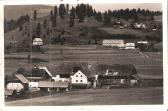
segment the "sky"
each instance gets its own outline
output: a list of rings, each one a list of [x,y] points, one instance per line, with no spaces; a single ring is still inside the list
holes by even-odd
[[[89,4],[93,6],[93,8],[94,8],[98,11],[104,12],[105,11],[109,9],[113,10],[118,9],[127,9],[125,8],[134,9],[132,8],[138,9],[139,8],[144,9],[148,9],[154,11],[162,11],[162,4],[158,3],[128,3],[120,4],[122,3],[118,4],[114,3],[115,4]]]

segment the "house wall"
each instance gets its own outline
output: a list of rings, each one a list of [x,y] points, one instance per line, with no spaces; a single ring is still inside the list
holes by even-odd
[[[80,70],[78,71],[72,76],[71,77],[71,83],[74,84],[87,84],[88,83],[87,76],[86,78],[85,74],[83,74]]]
[[[29,82],[28,86],[29,88],[29,90],[40,90],[40,88],[38,88],[38,82]]]
[[[55,80],[53,81],[66,82],[70,82],[70,78],[61,78],[60,75],[56,75],[56,77],[51,78]]]

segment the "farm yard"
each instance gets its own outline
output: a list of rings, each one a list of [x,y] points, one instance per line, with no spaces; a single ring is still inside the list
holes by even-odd
[[[10,75],[13,72],[20,67],[28,67],[33,66],[36,64],[40,66],[55,67],[59,65],[57,64],[64,63],[72,62],[71,63],[75,62],[79,63],[86,62],[90,63],[94,65],[99,64],[110,64],[108,65],[115,64],[134,64],[140,74],[145,75],[149,75],[162,76],[163,71],[162,68],[162,52],[145,52],[143,53],[136,50],[120,50],[108,48],[107,49],[101,48],[97,48],[94,46],[80,46],[73,47],[67,46],[51,46],[49,50],[43,54],[34,52],[30,53],[31,54],[32,62],[28,62],[27,57],[28,53],[20,53],[6,54],[5,57],[6,58],[5,63],[6,70],[6,75]],[[15,61],[19,63],[14,66],[10,63]]]
[[[163,69],[162,24],[160,18],[162,15],[162,11],[154,11],[139,9],[109,10],[110,11],[101,12],[93,10],[91,5],[87,4],[80,4],[70,8],[68,4],[60,4],[59,8],[56,6],[23,6],[26,7],[27,15],[21,15],[26,13],[21,11],[19,7],[14,9],[16,14],[18,9],[19,10],[14,19],[16,20],[8,20],[12,15],[10,17],[10,11],[12,7],[5,6],[5,16],[6,16],[4,28],[5,30],[4,36],[5,36],[4,44],[5,48],[5,87],[5,105],[10,106],[36,106],[89,105],[122,105],[155,104],[163,104]]]
[[[17,69],[21,67],[26,68],[30,68],[35,65],[41,66],[45,66],[50,69],[56,69],[60,68],[60,64],[64,64],[63,66],[67,64],[78,63],[87,63],[92,64],[93,67],[99,64],[110,64],[108,65],[117,64],[134,64],[137,70],[139,77],[146,79],[162,79],[163,77],[162,52],[146,52],[142,54],[137,50],[119,50],[112,48],[108,48],[92,46],[58,46],[60,45],[54,46],[53,44],[48,51],[43,54],[39,53],[33,52],[31,54],[32,61],[27,60],[27,55],[30,53],[16,53],[6,54],[5,58],[5,69],[6,75],[11,75]],[[100,89],[86,89],[78,91],[72,91],[64,93],[57,93],[59,94],[52,93],[48,95],[48,93],[40,97],[36,96],[32,98],[23,99],[15,101],[7,101],[5,105],[29,105],[44,105],[83,105],[100,105],[131,104],[163,104],[163,93],[162,86],[152,87],[148,86],[143,88],[126,88]],[[39,102],[44,98],[47,102]],[[60,54],[60,48],[63,51]],[[135,95],[131,97],[130,99],[129,95]],[[10,63],[18,63],[14,65]],[[79,98],[77,99],[71,99],[69,98]],[[61,101],[59,102],[53,102],[55,101]],[[101,98],[106,98],[104,100]]]

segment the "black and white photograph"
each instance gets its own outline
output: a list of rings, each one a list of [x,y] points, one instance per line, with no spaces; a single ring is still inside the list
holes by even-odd
[[[104,105],[164,105],[163,80],[163,16],[162,3],[115,3],[103,4],[89,3],[67,4],[48,4],[8,5],[4,5],[4,96],[5,106],[72,106],[95,105],[103,106]]]

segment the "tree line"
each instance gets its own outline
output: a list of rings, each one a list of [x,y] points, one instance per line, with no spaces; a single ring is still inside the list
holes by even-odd
[[[77,19],[79,23],[84,21],[85,17],[94,17],[98,22],[102,22],[104,25],[108,25],[112,23],[111,22],[112,17],[119,19],[123,19],[127,20],[132,19],[137,22],[138,20],[139,22],[139,16],[142,16],[150,18],[150,20],[154,20],[154,16],[160,15],[163,13],[160,11],[153,11],[137,8],[139,9],[132,9],[126,8],[128,9],[112,10],[108,10],[104,12],[96,11],[91,5],[87,4],[79,4],[69,9],[69,4],[60,4],[59,7],[55,6],[53,11],[52,9],[50,12],[50,19],[52,23],[52,27],[56,27],[57,25],[57,18],[58,16],[62,19],[66,18],[64,17],[69,17],[69,27],[73,27],[75,24],[74,20]],[[28,15],[24,15],[26,16],[22,16],[17,20],[8,20],[7,22],[6,18],[4,22],[5,28],[5,32],[12,30],[18,27],[19,27],[20,30],[22,30],[22,26],[25,22],[29,22],[30,18]],[[36,20],[37,18],[37,12],[38,11],[34,10],[33,19]]]

